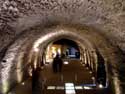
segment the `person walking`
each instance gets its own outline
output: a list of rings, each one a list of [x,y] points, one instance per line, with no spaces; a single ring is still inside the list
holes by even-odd
[[[63,61],[62,60],[60,56],[58,59],[58,71],[61,72],[62,70]]]
[[[53,65],[52,63],[53,71],[55,74],[57,71],[57,58],[58,60],[57,55],[53,60]]]
[[[42,89],[41,84],[39,78],[40,80],[40,74],[41,68],[39,67],[35,69],[33,67],[32,76],[32,93],[35,94],[40,94],[41,92],[41,87]]]
[[[55,73],[59,71],[60,73],[62,69],[62,64],[63,64],[62,60],[59,56],[58,54],[57,54],[53,61],[53,70]]]

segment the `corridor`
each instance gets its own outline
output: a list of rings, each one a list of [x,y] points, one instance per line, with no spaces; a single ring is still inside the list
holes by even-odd
[[[125,90],[125,6],[125,0],[0,0],[0,94],[65,94],[124,94]],[[63,68],[61,72],[54,73],[52,67],[52,62],[56,55],[59,55],[63,60]],[[39,69],[39,73],[37,73],[37,69]]]

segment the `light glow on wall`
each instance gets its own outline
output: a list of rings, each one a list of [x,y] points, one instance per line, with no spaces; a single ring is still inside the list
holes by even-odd
[[[61,49],[59,47],[57,51],[60,55],[61,53]]]
[[[61,53],[61,45],[57,45],[53,44],[51,46],[50,44],[47,48],[46,53],[46,61],[47,63],[51,63],[53,60],[53,58],[55,58],[58,52],[59,56]]]
[[[52,33],[50,33],[41,37],[37,40],[35,42],[33,45],[33,49],[35,49],[39,48],[39,45],[46,41],[54,36],[56,36],[57,35],[57,31],[56,31]],[[62,29],[57,30],[60,31],[58,33],[58,37],[60,34],[61,36],[67,34],[69,35],[69,33],[67,33]],[[72,35],[74,34],[73,32]],[[60,54],[60,51],[59,52]],[[55,53],[55,52],[54,51],[54,53]]]
[[[39,38],[34,44],[33,49],[34,47],[34,49],[39,47],[40,44],[52,37],[56,35],[56,33],[52,33],[48,34]],[[59,30],[61,31],[60,33],[61,35],[63,31],[64,32],[63,30]]]
[[[39,51],[39,48],[34,48],[34,51],[37,52]]]
[[[117,75],[116,77],[113,77],[113,81],[115,86],[115,93],[118,94],[123,94],[121,93],[120,82],[118,78],[117,77],[119,76],[117,74],[114,75]]]
[[[3,88],[2,86],[3,93],[6,93],[8,91],[9,87],[9,83],[7,81],[3,83]]]
[[[34,65],[35,70],[37,67],[37,56],[35,56]]]
[[[28,70],[29,76],[32,77],[32,70],[31,65]]]
[[[0,62],[3,68],[1,70],[1,85],[2,91],[0,91],[4,94],[6,94],[11,87],[11,86],[13,83],[14,82],[18,82],[17,77],[18,73],[17,75],[17,70],[18,68],[17,67],[18,63],[17,65],[18,61],[19,53],[22,52],[23,49],[26,49],[21,46],[24,45],[24,41],[17,40],[17,42],[16,42],[12,45],[10,46],[6,52],[6,54],[3,59],[4,60],[6,60],[6,62]],[[10,81],[10,79],[13,79],[13,81]]]
[[[22,66],[23,54],[25,53],[20,53],[18,58],[17,69],[17,80],[19,84],[22,80],[23,73],[22,70]]]
[[[57,52],[56,51],[56,47],[51,47],[52,49],[52,58],[56,57]]]
[[[7,55],[2,59],[6,60],[6,62],[1,62],[1,64],[3,67],[3,69],[1,71],[1,75],[2,87],[1,85],[2,88],[2,92],[5,93],[7,92],[10,87],[8,86],[10,85],[9,82],[10,84],[9,80],[11,67],[13,66],[13,60],[15,59],[16,53],[15,54],[16,50],[20,47],[19,46],[15,47],[13,49],[13,47],[7,51]]]

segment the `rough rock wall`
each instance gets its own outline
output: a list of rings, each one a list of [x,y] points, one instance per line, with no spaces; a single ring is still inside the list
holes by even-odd
[[[7,90],[11,88],[16,81],[15,82],[16,78],[15,80],[12,75],[14,75],[15,71],[18,71],[17,76],[18,74],[20,80],[20,75],[21,75],[24,73],[21,71],[22,63],[24,67],[24,65],[23,62],[19,62],[23,60],[26,62],[28,62],[23,59],[22,58],[22,53],[23,55],[26,51],[26,59],[27,61],[27,56],[29,53],[29,46],[32,47],[31,45],[33,45],[34,41],[41,37],[42,45],[43,50],[45,45],[51,41],[59,38],[63,35],[64,38],[64,35],[72,38],[75,40],[79,40],[79,42],[84,44],[85,47],[85,45],[83,41],[88,40],[87,42],[88,46],[90,47],[87,48],[91,51],[94,51],[89,49],[91,48],[96,47],[98,47],[97,48],[106,60],[107,62],[107,60],[111,63],[108,65],[112,65],[110,66],[110,70],[112,66],[114,68],[113,70],[114,72],[109,76],[112,78],[116,79],[116,81],[111,79],[110,81],[114,81],[115,84],[117,80],[119,80],[117,75],[113,75],[116,73],[118,73],[117,71],[116,64],[119,64],[119,61],[116,59],[120,59],[116,57],[119,55],[113,52],[117,52],[117,50],[109,44],[109,42],[105,40],[106,39],[95,31],[89,31],[85,30],[85,28],[81,27],[73,26],[72,25],[70,29],[68,25],[66,29],[66,26],[62,27],[62,26],[53,27],[46,29],[43,28],[39,26],[40,27],[34,28],[30,29],[32,30],[27,30],[33,33],[26,32],[25,30],[26,33],[17,40],[15,42],[9,49],[6,54],[6,55],[3,59],[7,61],[5,62],[0,62],[0,78],[1,80],[0,81],[2,88],[0,91],[2,92],[2,89],[4,92],[9,91]],[[119,83],[116,84],[112,86],[117,87],[117,90],[119,90]],[[120,94],[122,93],[116,92],[116,94]],[[91,46],[89,46],[89,41],[91,45]],[[43,30],[43,32],[39,31],[42,30]],[[13,79],[13,82],[10,80]],[[91,44],[95,44],[95,46],[93,45]],[[16,68],[17,65],[17,70]],[[76,32],[77,30],[77,34]],[[80,41],[79,39],[80,37]],[[26,67],[25,69],[27,69]],[[17,77],[18,80],[18,76]],[[75,28],[72,28],[73,27]]]
[[[40,24],[44,25],[53,23],[57,22],[61,23],[78,24],[91,26],[100,29],[100,32],[107,36],[107,40],[108,38],[112,43],[113,44],[119,47],[124,51],[125,51],[125,37],[124,39],[125,33],[125,1],[123,0],[0,0],[0,50],[2,49],[10,43],[14,38],[16,36],[22,32],[24,30],[37,25]]]

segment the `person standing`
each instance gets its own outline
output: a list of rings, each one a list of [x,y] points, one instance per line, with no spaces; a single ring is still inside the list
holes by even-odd
[[[53,65],[52,63],[53,71],[55,74],[57,71],[57,69],[58,57],[56,56],[53,60]]]
[[[58,59],[58,71],[61,72],[62,70],[63,61],[62,60],[60,56]]]
[[[40,74],[41,68],[39,67],[35,69],[33,67],[32,76],[32,93],[35,94],[40,94],[41,92],[41,87],[42,89],[41,84],[39,78],[40,80]]]
[[[53,71],[55,72],[59,71],[60,73],[62,69],[62,64],[63,64],[62,60],[59,56],[58,54],[57,54],[53,61]]]

